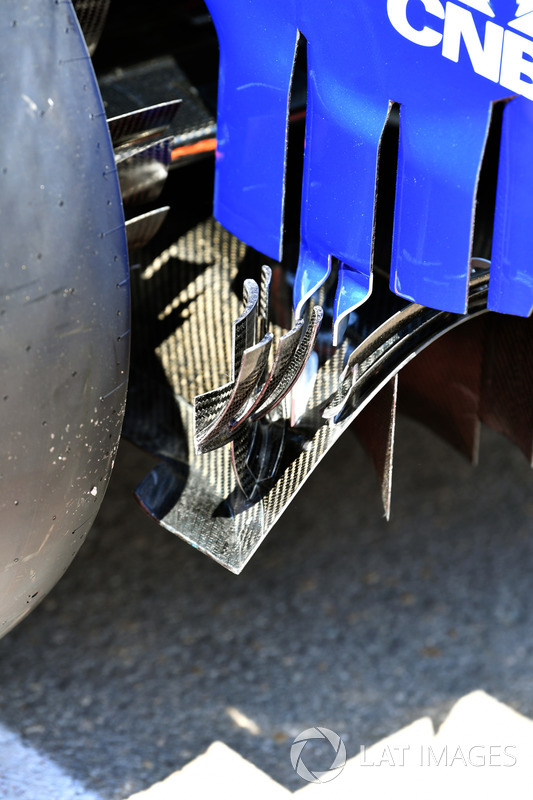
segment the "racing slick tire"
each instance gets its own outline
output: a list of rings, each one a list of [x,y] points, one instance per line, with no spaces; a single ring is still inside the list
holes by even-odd
[[[0,314],[0,636],[6,633],[40,601],[62,575],[83,542],[102,501],[118,444],[125,403],[129,349],[129,280],[124,218],[111,141],[96,80],[81,30],[69,0],[4,0],[0,6],[0,101],[4,117],[0,131],[0,218],[2,222]]]

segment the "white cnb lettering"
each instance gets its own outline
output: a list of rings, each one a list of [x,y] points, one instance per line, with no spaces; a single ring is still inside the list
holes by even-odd
[[[420,0],[428,15],[445,21],[443,34],[426,24],[421,30],[413,27],[406,16],[410,0],[387,0],[387,10],[390,22],[401,35],[413,43],[427,47],[434,47],[442,43],[442,56],[458,64],[461,53],[461,43],[463,43],[474,70],[477,74],[501,85],[512,92],[533,100],[533,41],[526,38],[489,20],[485,20],[484,39],[482,43],[472,12],[452,2],[446,2],[446,11],[440,0]],[[488,0],[461,0],[465,4],[488,16],[494,16]],[[533,37],[533,11],[522,16],[531,18],[531,34]],[[520,27],[514,23],[508,23],[514,27]]]
[[[486,22],[484,44],[482,45],[471,12],[452,3],[448,2],[446,6],[446,16],[444,32],[443,48],[442,52],[443,56],[455,62],[459,61],[461,39],[463,40],[474,70],[478,74],[494,82],[499,83],[501,53],[504,31],[502,27],[489,21]]]
[[[500,81],[501,85],[515,93],[520,94],[533,101],[533,42],[507,29],[504,39]]]
[[[396,30],[403,36],[412,42],[416,44],[428,47],[439,45],[442,39],[442,34],[428,26],[424,26],[422,30],[418,30],[411,25],[407,18],[407,6],[410,0],[387,0],[387,10],[390,21]],[[445,15],[443,6],[439,0],[422,0],[424,6],[427,13],[440,19],[444,19]]]

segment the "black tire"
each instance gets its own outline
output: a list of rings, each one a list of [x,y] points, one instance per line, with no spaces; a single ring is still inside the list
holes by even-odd
[[[4,114],[0,131],[0,217],[2,224],[0,279],[0,441],[2,449],[0,468],[0,635],[6,633],[40,601],[63,573],[84,540],[102,501],[118,444],[125,402],[129,348],[129,292],[127,253],[123,213],[111,142],[95,76],[76,17],[69,0],[4,0],[0,5],[0,103]]]

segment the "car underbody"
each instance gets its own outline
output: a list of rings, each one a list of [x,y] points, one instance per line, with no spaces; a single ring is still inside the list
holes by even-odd
[[[470,244],[462,271],[465,292],[459,308],[451,299],[455,265],[441,275],[443,301],[430,306],[398,287],[408,270],[397,257],[404,140],[401,97],[391,96],[374,157],[368,273],[350,264],[340,248],[329,253],[321,278],[312,244],[318,217],[310,224],[305,186],[323,169],[310,144],[320,140],[309,120],[314,50],[299,33],[292,56],[284,139],[279,252],[261,244],[263,237],[225,226],[227,197],[243,212],[269,222],[269,203],[255,211],[255,189],[226,165],[242,157],[249,136],[252,168],[270,153],[268,113],[251,121],[226,112],[227,97],[221,89],[217,131],[218,38],[206,5],[195,0],[146,4],[87,0],[74,3],[93,60],[90,66],[70,4],[44,3],[45,35],[29,12],[16,20],[16,4],[10,0],[1,16],[14,63],[21,47],[40,40],[42,62],[66,31],[79,40],[74,51],[49,63],[50,99],[39,102],[38,57],[3,83],[3,103],[21,109],[24,131],[7,124],[3,136],[6,174],[12,177],[1,208],[7,231],[5,295],[0,313],[1,353],[6,366],[2,426],[4,460],[0,488],[0,631],[6,632],[45,596],[82,543],[101,502],[121,433],[158,459],[135,493],[143,508],[164,527],[238,574],[322,458],[348,428],[358,435],[380,482],[385,516],[390,514],[396,412],[400,410],[427,424],[475,464],[482,423],[510,437],[531,463],[533,456],[533,353],[529,315],[519,316],[517,295],[529,303],[529,272],[522,269],[518,294],[504,267],[493,267],[499,210],[511,208],[500,168],[514,106],[506,99],[493,101],[467,224]],[[223,40],[223,4],[210,2],[225,57],[221,63],[221,86],[230,85],[232,39]],[[425,226],[423,206],[401,209],[409,236]],[[63,140],[47,126],[47,110],[62,112]],[[443,232],[455,229],[454,208],[438,220]],[[301,244],[308,237],[314,265],[305,267]],[[66,80],[57,63],[84,64]],[[102,213],[117,214],[109,223],[85,221]],[[89,198],[87,208],[70,207],[78,195]],[[32,143],[32,160],[16,155]],[[87,164],[79,166],[79,148],[85,148]],[[97,127],[92,142],[87,119]]]

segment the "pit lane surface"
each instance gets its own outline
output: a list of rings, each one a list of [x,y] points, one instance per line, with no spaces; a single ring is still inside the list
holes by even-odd
[[[335,731],[344,739],[349,758],[427,715],[438,727],[459,699],[478,689],[533,718],[533,477],[521,454],[493,432],[483,431],[480,467],[474,468],[432,435],[404,418],[399,420],[391,523],[382,520],[378,489],[368,461],[348,432],[327,457],[240,577],[231,575],[145,518],[129,495],[153,461],[123,442],[110,488],[92,534],[67,574],[43,604],[17,629],[0,642],[0,785],[3,797],[118,800],[147,789],[188,764],[215,742],[223,742],[292,793],[305,785],[290,766],[290,743],[300,731],[319,724]]]

